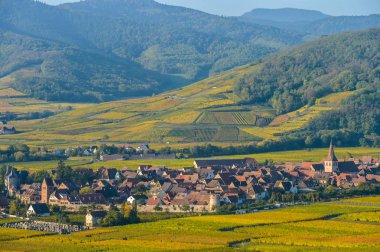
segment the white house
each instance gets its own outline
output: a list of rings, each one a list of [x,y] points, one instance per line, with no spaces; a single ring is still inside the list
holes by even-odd
[[[88,213],[87,212],[86,219],[86,225],[87,227],[91,227],[95,226],[100,223],[107,214],[107,212],[105,211],[92,211]]]
[[[127,199],[127,203],[131,205],[132,205],[134,201],[136,201],[135,197],[131,195],[131,197],[130,195]]]

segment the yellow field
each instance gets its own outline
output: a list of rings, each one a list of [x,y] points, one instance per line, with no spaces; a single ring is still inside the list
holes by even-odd
[[[367,206],[340,202],[320,203],[305,206],[299,206],[242,215],[215,215],[165,220],[118,227],[104,228],[67,235],[44,235],[37,237],[31,237],[35,233],[31,231],[17,230],[13,232],[8,229],[0,228],[0,236],[5,237],[1,242],[1,250],[8,251],[127,251],[251,251],[380,251],[380,225],[370,224],[366,222],[341,219],[338,217],[353,214],[366,214],[370,216],[380,210],[380,205]],[[367,202],[372,202],[373,198],[369,198]]]

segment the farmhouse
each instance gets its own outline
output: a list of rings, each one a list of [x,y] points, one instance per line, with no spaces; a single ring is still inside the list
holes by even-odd
[[[27,214],[28,218],[30,216],[41,216],[45,217],[46,216],[50,216],[49,208],[48,208],[47,204],[39,203],[35,204],[32,204],[28,209]]]

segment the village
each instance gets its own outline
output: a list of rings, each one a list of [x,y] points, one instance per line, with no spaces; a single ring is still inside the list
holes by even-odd
[[[325,159],[318,162],[259,164],[254,158],[234,159],[212,159],[194,160],[194,166],[175,170],[167,167],[156,167],[149,165],[140,165],[137,170],[126,168],[119,169],[113,168],[101,168],[96,171],[79,167],[76,172],[85,178],[78,182],[70,167],[65,166],[63,160],[58,164],[58,168],[54,170],[39,183],[25,183],[26,171],[19,171],[9,165],[4,175],[4,192],[0,197],[0,205],[3,213],[11,213],[10,209],[16,200],[26,206],[25,214],[13,213],[16,217],[49,216],[54,207],[68,213],[76,213],[83,212],[87,214],[83,222],[87,229],[100,225],[111,209],[124,209],[126,205],[138,212],[155,212],[178,213],[182,212],[205,213],[214,213],[221,209],[234,209],[236,213],[245,213],[245,209],[256,202],[263,202],[270,201],[276,203],[309,199],[311,201],[319,201],[320,193],[327,188],[333,190],[342,190],[362,187],[367,188],[380,183],[380,159],[367,156],[358,159],[338,160],[335,155],[332,142]],[[73,227],[72,230],[81,230],[85,227]],[[27,223],[15,225],[27,227]],[[55,228],[45,224],[49,230]]]

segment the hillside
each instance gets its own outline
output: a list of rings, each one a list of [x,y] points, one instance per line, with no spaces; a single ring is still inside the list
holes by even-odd
[[[351,92],[352,96],[343,100],[341,106],[334,111],[324,112],[321,117],[312,118],[308,123],[309,135],[325,139],[332,135],[339,139],[346,145],[353,145],[359,142],[363,145],[379,144],[380,126],[380,105],[378,99],[380,88],[379,62],[380,40],[380,29],[373,29],[367,31],[343,34],[324,38],[269,57],[264,62],[261,70],[247,75],[235,84],[235,92],[240,97],[243,104],[252,104],[267,105],[273,108],[278,116],[305,107],[314,107],[325,103],[317,99],[332,93],[345,92]],[[318,139],[309,139],[312,146]],[[301,136],[306,137],[307,135],[304,131]],[[284,122],[288,120],[287,116],[283,118]],[[321,132],[323,130],[332,132]]]
[[[248,23],[266,25],[283,29],[296,31],[305,34],[309,34],[314,36],[325,35],[331,35],[336,33],[353,31],[377,27],[380,27],[380,15],[358,16],[330,16],[317,11],[297,9],[287,8],[281,9],[255,9],[239,17],[240,20]]]
[[[189,9],[160,4],[151,0],[90,0],[56,6],[51,6],[30,0],[1,0],[0,5],[0,46],[3,52],[0,57],[0,77],[12,73],[18,82],[13,87],[35,98],[56,101],[71,101],[93,102],[106,101],[130,97],[149,95],[182,86],[228,69],[254,61],[280,49],[302,42],[302,36],[275,28],[243,23],[234,18],[224,18]],[[27,75],[13,74],[17,71],[28,70],[32,65],[35,75]]]
[[[147,95],[176,87],[180,79],[162,75],[142,68],[139,64],[130,61],[111,58],[100,54],[84,51],[71,46],[5,31],[0,28],[0,48],[1,52],[0,59],[0,76],[12,75],[15,80],[12,84],[13,88],[37,99],[52,101],[81,102],[96,102],[123,98],[131,96]]]
[[[59,114],[42,120],[26,121],[21,120],[12,122],[21,133],[2,137],[0,143],[19,141],[32,144],[57,145],[104,143],[143,143],[193,145],[207,143],[227,145],[245,144],[267,140],[280,141],[286,145],[288,136],[296,137],[298,146],[306,145],[312,147],[323,146],[328,143],[331,135],[337,140],[338,145],[353,146],[366,143],[362,138],[371,139],[369,145],[378,146],[379,124],[379,104],[377,99],[379,90],[378,60],[380,29],[351,33],[328,37],[270,56],[261,63],[239,67],[185,87],[154,96],[90,105]],[[9,109],[20,110],[26,103]],[[316,137],[309,139],[310,134]]]

